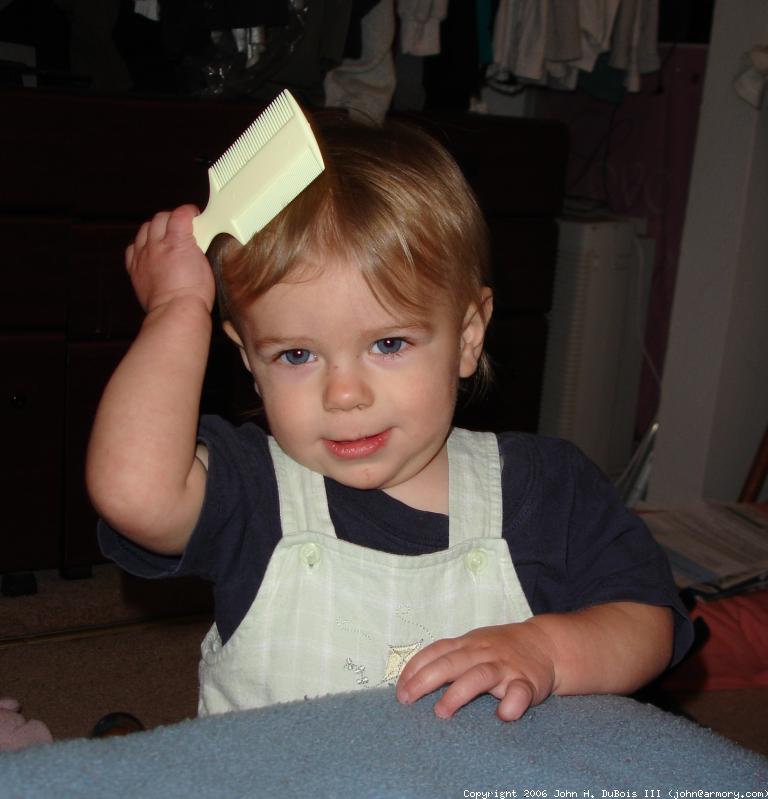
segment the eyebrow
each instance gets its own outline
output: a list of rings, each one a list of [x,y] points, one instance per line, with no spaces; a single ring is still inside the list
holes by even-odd
[[[403,321],[367,330],[361,332],[360,337],[373,341],[388,337],[395,338],[401,334],[411,331],[419,331],[431,334],[434,330],[434,324],[424,321]],[[291,336],[266,336],[258,338],[252,340],[252,346],[257,349],[276,347],[295,347],[297,342],[301,343],[303,348],[310,349],[317,344],[317,340],[310,336],[299,334]]]
[[[299,336],[289,337],[277,337],[267,336],[252,340],[253,348],[260,349],[275,347],[288,347],[292,344],[295,348],[295,342],[300,341],[306,344],[309,349],[314,344],[314,340]]]

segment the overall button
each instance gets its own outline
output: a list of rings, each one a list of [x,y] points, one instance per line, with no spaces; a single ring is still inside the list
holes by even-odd
[[[321,554],[319,547],[313,543],[306,543],[300,549],[299,554],[302,561],[304,563],[311,568],[315,567],[320,562]]]
[[[467,569],[474,574],[480,573],[486,566],[488,558],[485,552],[481,549],[472,549],[465,557],[465,564]]]

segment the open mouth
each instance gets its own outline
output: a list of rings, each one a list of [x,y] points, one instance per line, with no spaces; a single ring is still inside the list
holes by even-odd
[[[352,440],[335,440],[325,439],[324,442],[328,450],[335,456],[342,459],[355,459],[368,457],[378,452],[384,447],[388,440],[390,431],[386,430],[380,433]]]

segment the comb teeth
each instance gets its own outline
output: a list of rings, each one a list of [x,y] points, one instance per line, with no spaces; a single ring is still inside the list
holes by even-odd
[[[259,149],[281,128],[294,116],[294,110],[287,91],[283,91],[256,119],[210,168],[220,190],[245,166]]]

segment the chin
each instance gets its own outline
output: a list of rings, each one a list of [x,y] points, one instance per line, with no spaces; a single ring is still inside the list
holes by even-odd
[[[389,483],[381,473],[375,467],[370,464],[359,463],[345,468],[339,468],[336,464],[323,471],[324,474],[339,483],[360,490],[372,490],[385,488]]]
[[[379,479],[371,475],[344,474],[337,472],[328,475],[337,482],[343,485],[360,490],[374,490],[386,487]]]

